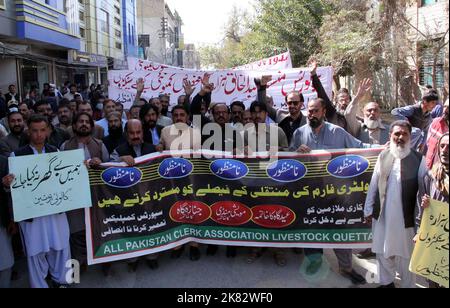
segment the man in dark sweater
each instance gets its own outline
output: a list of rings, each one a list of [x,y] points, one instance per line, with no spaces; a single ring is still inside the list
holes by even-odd
[[[143,130],[142,123],[138,120],[133,119],[128,122],[125,127],[125,134],[128,141],[115,149],[111,156],[112,160],[116,162],[124,162],[131,166],[135,166],[135,158],[143,156],[156,152],[156,149],[154,145],[144,142]]]

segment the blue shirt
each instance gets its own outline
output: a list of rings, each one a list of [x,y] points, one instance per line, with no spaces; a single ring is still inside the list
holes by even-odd
[[[306,145],[312,150],[328,150],[352,148],[370,148],[370,144],[365,144],[351,135],[342,128],[331,123],[325,122],[318,135],[315,134],[309,124],[297,129],[294,133],[290,148],[291,151],[297,151],[302,145]]]

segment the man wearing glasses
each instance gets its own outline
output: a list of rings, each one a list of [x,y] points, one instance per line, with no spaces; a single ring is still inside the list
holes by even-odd
[[[299,128],[307,124],[307,120],[305,116],[301,112],[304,106],[304,98],[303,94],[299,93],[298,91],[294,91],[288,94],[286,98],[286,105],[288,106],[288,110],[280,109],[278,110],[269,104],[266,98],[266,89],[268,82],[273,78],[270,76],[263,76],[259,82],[257,82],[258,90],[258,100],[266,104],[268,113],[270,118],[275,121],[278,125],[284,132],[287,138],[289,143],[291,142],[294,132]]]

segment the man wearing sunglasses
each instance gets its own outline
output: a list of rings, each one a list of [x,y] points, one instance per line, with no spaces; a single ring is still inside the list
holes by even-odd
[[[285,102],[288,107],[288,110],[282,109],[276,109],[268,103],[266,93],[267,84],[272,80],[272,76],[264,76],[259,80],[255,80],[258,88],[258,101],[266,104],[269,117],[277,123],[280,128],[284,131],[289,143],[291,142],[294,132],[299,128],[307,124],[307,120],[301,111],[304,106],[304,96],[296,90],[288,94]]]

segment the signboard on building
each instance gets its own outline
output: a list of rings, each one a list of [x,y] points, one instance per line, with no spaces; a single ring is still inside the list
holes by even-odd
[[[92,66],[107,67],[108,65],[108,61],[106,57],[99,55],[82,52],[75,50],[69,50],[68,53],[68,60],[69,64],[89,65]]]

